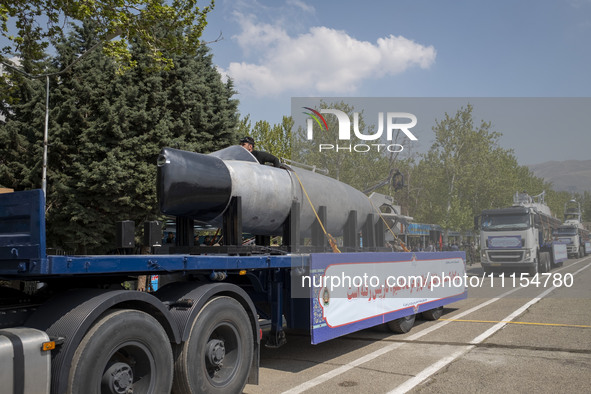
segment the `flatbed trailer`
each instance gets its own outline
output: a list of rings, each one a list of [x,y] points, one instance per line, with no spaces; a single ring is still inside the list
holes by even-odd
[[[238,393],[249,383],[258,383],[260,344],[279,348],[286,340],[285,329],[310,329],[313,344],[383,323],[398,333],[410,330],[417,315],[436,320],[441,314],[443,306],[467,296],[466,286],[445,287],[440,284],[465,275],[465,256],[462,252],[428,253],[362,252],[352,253],[304,253],[233,255],[202,254],[80,255],[47,255],[45,242],[45,204],[42,190],[31,190],[0,195],[0,279],[6,286],[0,286],[0,363],[2,392],[13,393],[166,393]],[[122,286],[140,275],[159,275],[163,284],[154,293],[127,289]],[[375,283],[357,281],[335,287],[334,278],[362,277],[364,272],[376,277]],[[416,275],[426,282],[385,282],[386,273],[405,278]],[[26,292],[24,284],[34,284]]]

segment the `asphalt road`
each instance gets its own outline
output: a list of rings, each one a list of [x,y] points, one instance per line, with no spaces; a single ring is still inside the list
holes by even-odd
[[[311,345],[309,335],[288,333],[288,344],[278,349],[261,349],[260,384],[246,386],[244,393],[330,393],[337,392],[390,393],[523,392],[551,393],[562,392],[591,392],[591,255],[581,259],[570,259],[561,267],[556,267],[538,284],[520,283],[518,274],[515,288],[507,278],[504,283],[485,277],[482,287],[469,287],[469,298],[447,306],[439,321],[418,320],[408,334],[391,334],[383,326],[362,331],[316,345]],[[468,266],[468,274],[482,277],[483,273],[479,265]]]

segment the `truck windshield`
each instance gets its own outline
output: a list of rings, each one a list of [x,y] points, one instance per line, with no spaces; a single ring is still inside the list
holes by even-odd
[[[528,214],[516,214],[514,215],[484,215],[482,219],[482,223],[481,230],[522,230],[526,229],[530,227],[530,219]]]
[[[565,228],[561,228],[555,229],[553,234],[556,236],[573,236],[577,235],[577,230],[576,228],[568,227],[563,227]]]

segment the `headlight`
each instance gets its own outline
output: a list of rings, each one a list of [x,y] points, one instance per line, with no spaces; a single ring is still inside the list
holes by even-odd
[[[526,250],[524,258],[525,260],[529,260],[531,256],[531,252],[528,248],[528,250]]]

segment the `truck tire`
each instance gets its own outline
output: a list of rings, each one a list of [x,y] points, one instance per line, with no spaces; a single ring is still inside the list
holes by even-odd
[[[541,253],[540,254],[540,271],[541,273],[550,272],[551,269],[550,264],[550,257],[549,252],[543,252]]]
[[[416,314],[413,314],[408,316],[393,320],[387,323],[386,323],[389,330],[395,333],[401,334],[409,332],[413,326],[416,318]]]
[[[538,253],[538,258],[536,259],[534,259],[534,263],[532,267],[529,268],[528,272],[529,276],[533,276],[540,272],[540,267],[541,255],[542,254]]]
[[[426,311],[422,312],[422,315],[423,319],[431,321],[437,320],[442,316],[443,312],[443,306],[440,306],[440,307]]]
[[[139,392],[144,393],[168,393],[172,385],[173,365],[172,349],[169,338],[159,322],[147,313],[135,310],[118,310],[106,315],[95,324],[84,337],[77,349],[72,360],[67,394],[83,393],[94,394]]]
[[[538,266],[538,262],[539,261],[535,260],[533,266],[529,268],[528,274],[533,277],[534,275],[538,273],[539,268]]]
[[[241,393],[246,384],[253,358],[254,346],[253,332],[248,315],[242,305],[235,299],[222,295],[207,302],[194,320],[187,340],[175,349],[173,393],[185,394],[196,393]]]

